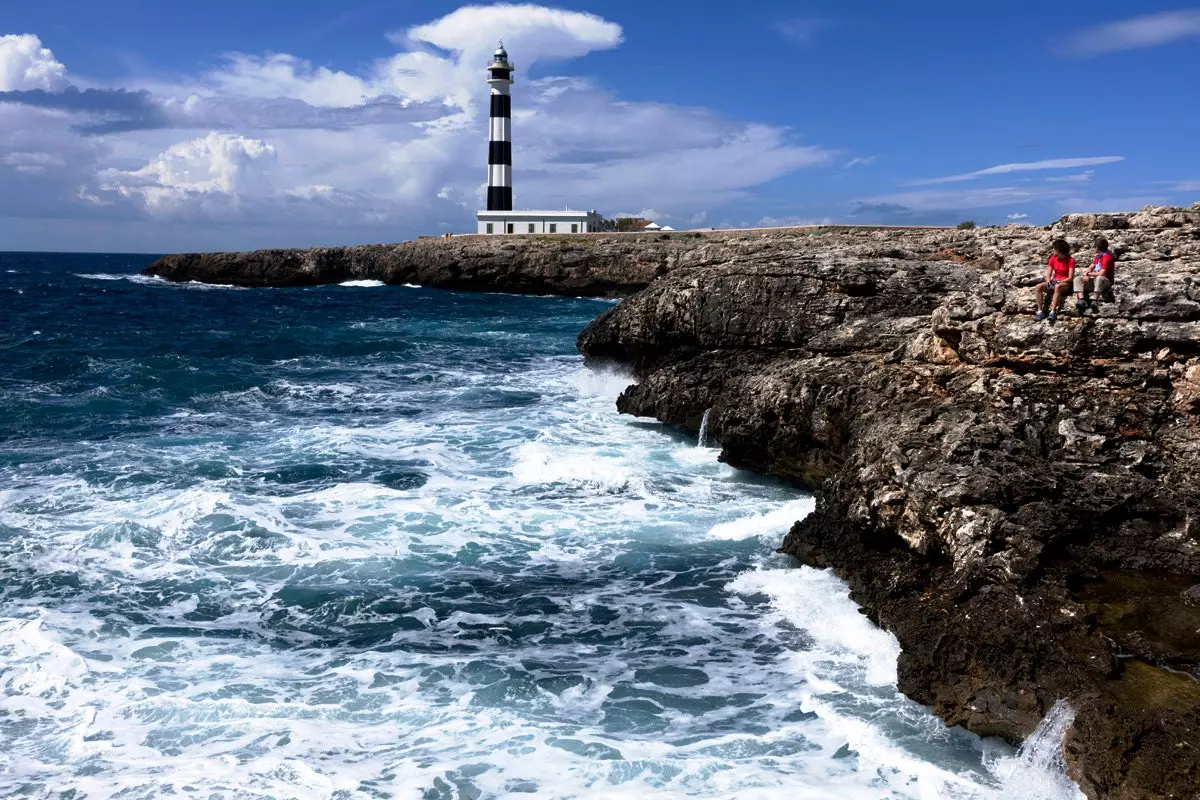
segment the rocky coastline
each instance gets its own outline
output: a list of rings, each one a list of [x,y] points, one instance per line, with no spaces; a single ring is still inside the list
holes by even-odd
[[[642,289],[657,277],[680,267],[697,267],[726,262],[738,252],[755,246],[756,238],[719,233],[703,234],[523,235],[507,237],[483,236],[429,237],[403,243],[304,249],[279,249],[242,252],[188,253],[163,256],[142,272],[174,282],[196,282],[256,288],[325,285],[357,280],[378,280],[390,285],[412,284],[431,288],[541,295],[623,297]]]
[[[621,411],[697,430],[704,415],[729,464],[790,479],[817,492],[817,511],[791,528],[781,551],[844,576],[865,612],[900,640],[899,688],[952,723],[1017,742],[1029,734],[1060,697],[1078,712],[1065,744],[1068,771],[1091,799],[1200,798],[1200,282],[1200,206],[1123,214],[1066,216],[1050,229],[1015,226],[967,231],[818,231],[761,257],[670,272],[595,320],[579,338],[580,349],[590,360],[629,364],[638,379],[617,401]],[[1053,238],[1068,238],[1085,265],[1097,234],[1108,236],[1119,257],[1115,301],[1086,316],[1062,315],[1055,324],[1034,320],[1034,294]]]
[[[704,415],[727,463],[794,481],[818,494],[816,513],[792,527],[781,551],[842,576],[866,613],[900,640],[899,688],[953,725],[1019,742],[1061,698],[1077,713],[1065,744],[1068,771],[1091,799],[1200,799],[1200,261],[1200,205],[1119,214],[1070,215],[1049,228],[1017,226],[971,230],[827,228],[667,234],[429,238],[395,245],[166,256],[145,271],[166,279],[250,286],[301,286],[367,280],[465,290],[626,298],[583,331],[578,345],[589,361],[627,364],[638,380],[618,400],[619,410],[697,431]],[[1062,315],[1055,325],[1033,320],[1033,287],[1041,278],[1052,238],[1067,237],[1084,265],[1096,234],[1108,237],[1119,257],[1115,299],[1090,316]]]

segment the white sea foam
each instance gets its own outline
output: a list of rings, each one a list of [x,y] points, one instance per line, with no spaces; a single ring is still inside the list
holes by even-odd
[[[814,508],[814,502],[810,497],[789,502],[778,508],[765,512],[752,514],[746,517],[720,523],[709,529],[709,536],[718,539],[728,539],[737,540],[766,535],[782,536],[794,523],[808,516]]]
[[[454,405],[478,375],[465,366],[429,366],[430,382],[413,385],[387,377],[295,376],[300,364],[279,361],[256,387],[196,398],[197,408],[171,410],[156,436],[88,443],[58,457],[54,472],[24,474],[0,493],[0,525],[18,532],[4,563],[16,576],[53,576],[36,595],[5,603],[0,621],[0,718],[23,721],[5,756],[5,779],[22,785],[69,786],[90,796],[181,797],[359,798],[381,790],[398,797],[680,797],[1000,800],[1004,757],[989,762],[978,739],[951,731],[895,691],[896,640],[869,623],[831,574],[794,566],[773,552],[779,537],[813,505],[786,487],[752,480],[659,428],[616,415],[612,400],[631,379],[581,370],[576,359],[555,356],[486,377],[488,388],[542,399],[481,409]],[[421,416],[362,420],[341,410],[348,404],[423,405]]]
[[[87,280],[110,281],[126,281],[142,285],[170,285],[170,282],[159,276],[149,276],[135,273],[131,274],[91,273],[82,273],[75,276]]]
[[[381,287],[386,285],[383,281],[377,280],[367,280],[353,280],[341,282],[339,285],[344,287],[367,288],[372,288]]]

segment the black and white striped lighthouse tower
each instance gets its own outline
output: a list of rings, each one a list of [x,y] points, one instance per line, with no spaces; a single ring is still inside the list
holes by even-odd
[[[508,60],[508,56],[502,42],[494,54],[493,62],[488,66],[490,91],[489,170],[487,205],[488,211],[509,211],[513,210],[512,183],[511,108],[510,88],[513,82],[512,78],[513,66]]]

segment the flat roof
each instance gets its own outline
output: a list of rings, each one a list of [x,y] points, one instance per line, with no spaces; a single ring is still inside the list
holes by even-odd
[[[523,210],[501,211],[480,210],[476,212],[478,216],[486,215],[503,216],[586,216],[599,213],[594,211],[559,210],[555,211],[545,210]]]

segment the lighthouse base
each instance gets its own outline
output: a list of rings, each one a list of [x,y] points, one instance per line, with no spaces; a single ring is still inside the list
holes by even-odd
[[[597,211],[554,211],[520,210],[514,211],[489,210],[477,212],[477,233],[486,235],[529,234],[550,234],[593,233],[602,230],[603,219]]]

